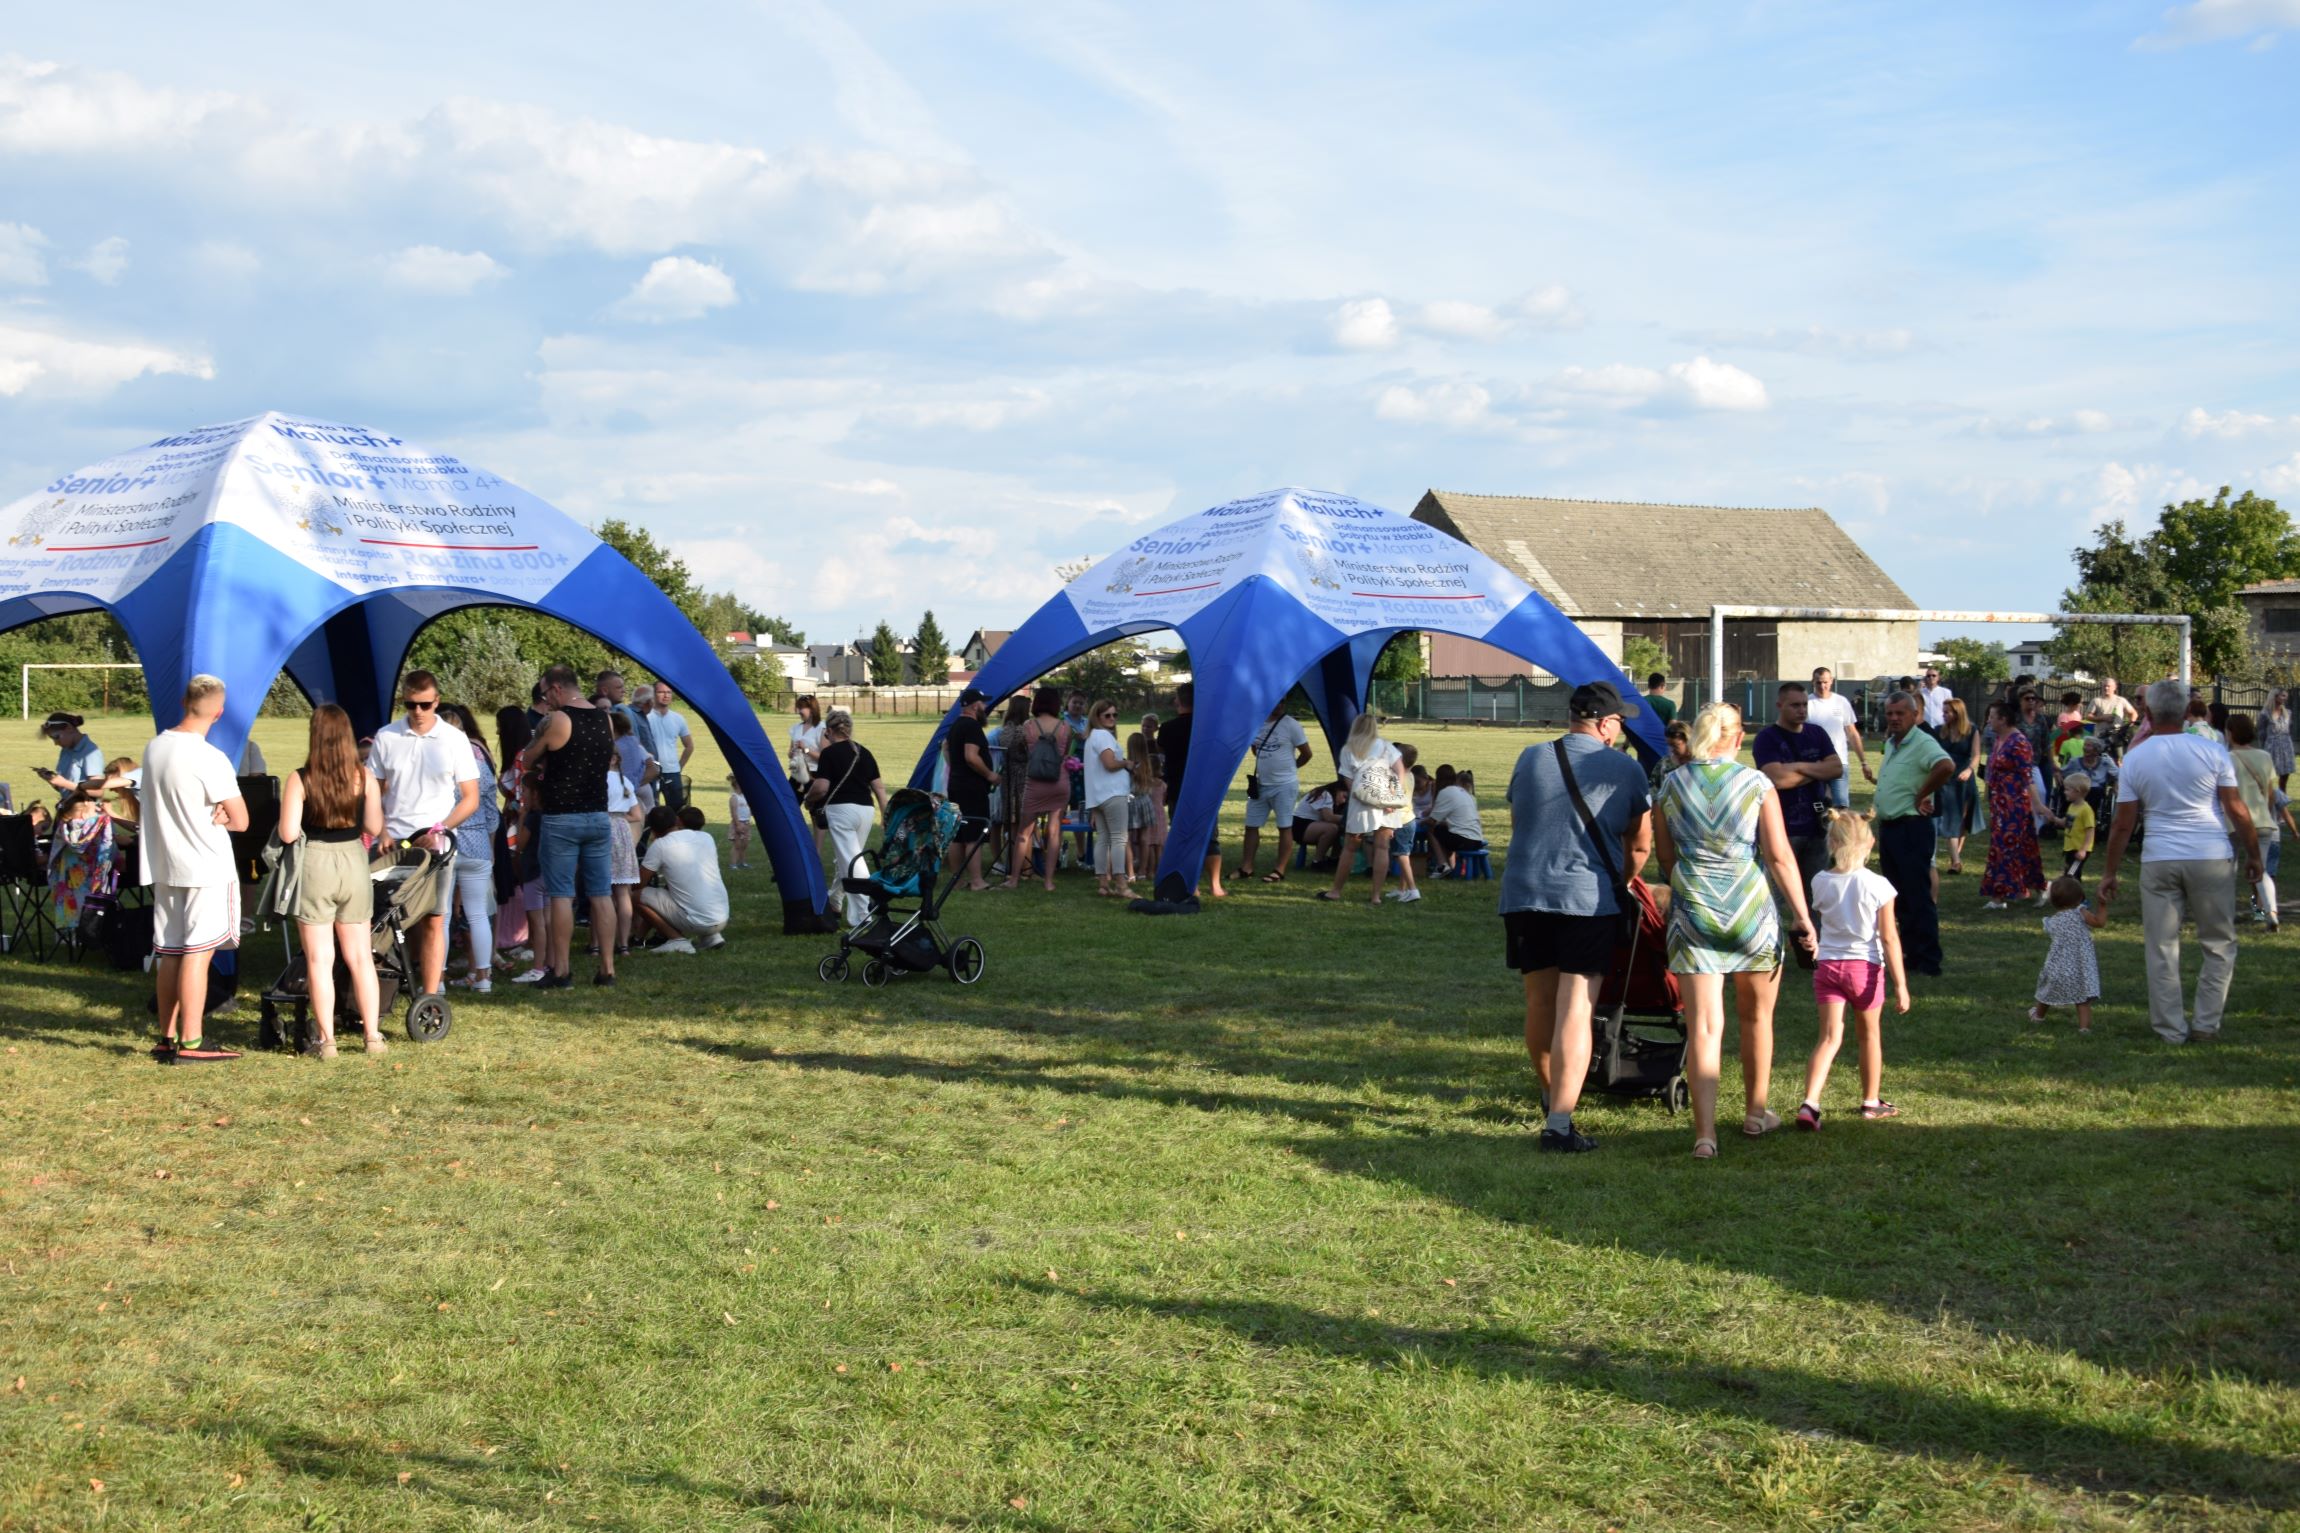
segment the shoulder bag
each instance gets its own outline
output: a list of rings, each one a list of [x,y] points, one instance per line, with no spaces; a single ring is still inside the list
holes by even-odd
[[[1261,784],[1258,773],[1250,772],[1247,781],[1247,785],[1249,801],[1259,800],[1261,796]],[[1275,730],[1277,721],[1272,721],[1266,729],[1262,739],[1253,746],[1251,754],[1258,760],[1260,750],[1266,747]]]
[[[1566,749],[1566,737],[1560,736],[1554,743],[1557,761],[1565,787],[1577,814],[1592,844],[1609,886],[1615,893],[1621,929],[1620,937],[1633,941],[1637,932],[1639,916],[1636,904],[1629,894],[1626,883],[1581,792]]]
[[[1378,755],[1360,764],[1352,785],[1352,797],[1359,803],[1387,813],[1407,806],[1408,800],[1397,754],[1393,746],[1386,754]]]
[[[828,804],[832,797],[843,788],[859,764],[862,752],[860,746],[851,746],[852,754],[846,771],[841,774],[836,784],[832,785],[827,777],[817,775],[809,781],[806,801],[808,808],[821,808]]]

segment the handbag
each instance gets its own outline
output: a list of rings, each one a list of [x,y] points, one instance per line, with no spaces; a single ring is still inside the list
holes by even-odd
[[[1558,765],[1570,799],[1595,850],[1601,867],[1616,896],[1622,935],[1634,942],[1638,923],[1638,911],[1628,892],[1625,879],[1617,869],[1612,855],[1581,793],[1566,750],[1566,737],[1560,736],[1554,743]]]
[[[1396,754],[1393,750],[1389,755],[1377,757],[1361,765],[1352,783],[1352,796],[1357,802],[1381,811],[1393,811],[1407,806],[1408,801]]]

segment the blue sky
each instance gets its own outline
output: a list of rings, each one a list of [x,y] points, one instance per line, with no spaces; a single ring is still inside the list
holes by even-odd
[[[0,50],[0,500],[160,431],[277,408],[389,427],[504,473],[588,521],[618,514],[655,528],[702,574],[828,639],[934,608],[946,630],[1011,626],[1056,588],[1055,562],[1105,552],[1152,522],[1283,483],[1341,490],[1407,511],[1425,488],[1829,508],[1925,606],[2049,606],[2094,525],[2227,482],[2300,502],[2300,325],[2291,282],[2300,223],[2300,0],[2004,5],[1363,6],[698,3],[647,16],[627,4],[403,5],[330,17],[225,2],[199,10],[117,1],[14,11]]]

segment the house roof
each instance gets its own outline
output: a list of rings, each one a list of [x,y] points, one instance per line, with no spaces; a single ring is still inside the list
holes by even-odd
[[[2274,579],[2253,583],[2239,589],[2238,595],[2279,595],[2300,594],[2300,579]]]
[[[1011,636],[1012,630],[991,630],[979,629],[970,637],[969,645],[979,639],[986,655],[993,656]]]
[[[1413,517],[1468,542],[1519,575],[1570,617],[1672,620],[1706,618],[1713,604],[1909,609],[1916,604],[1823,509],[1739,508],[1469,494],[1431,489],[1416,506]]]

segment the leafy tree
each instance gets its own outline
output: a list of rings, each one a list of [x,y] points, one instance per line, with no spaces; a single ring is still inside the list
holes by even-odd
[[[467,705],[484,724],[498,708],[527,703],[532,685],[541,668],[532,664],[521,651],[518,635],[503,621],[481,621],[471,627],[468,635],[436,668],[444,698]],[[492,619],[506,616],[504,609],[483,609]]]
[[[921,685],[940,686],[947,680],[951,658],[948,641],[930,609],[923,616],[912,641],[913,655],[917,678]]]
[[[698,625],[708,639],[719,644],[729,632],[748,632],[759,643],[804,645],[803,633],[787,621],[760,611],[729,592],[710,591],[702,594],[698,606]]]
[[[702,632],[704,596],[684,562],[657,543],[652,533],[616,518],[608,518],[594,530],[599,538],[637,566]]]
[[[1409,684],[1419,680],[1427,673],[1420,633],[1409,631],[1395,634],[1377,657],[1371,676],[1376,681]]]
[[[901,685],[904,678],[904,668],[899,639],[889,624],[882,620],[872,634],[868,647],[868,667],[872,684],[879,686]]]
[[[2009,679],[2011,672],[2009,657],[2005,645],[1971,638],[1951,638],[1941,642],[1939,649],[1944,659],[1944,670],[1951,680],[1974,685],[1991,685]]]
[[[1624,640],[1622,650],[1622,669],[1638,687],[1642,687],[1646,677],[1658,672],[1665,674],[1670,670],[1668,651],[1656,640],[1646,635],[1631,635]]]
[[[2209,674],[2233,673],[2249,668],[2249,628],[2236,592],[2255,581],[2300,576],[2300,533],[2276,502],[2248,491],[2238,497],[2223,486],[2212,500],[2193,499],[2164,507],[2154,531],[2136,541],[2119,520],[2101,528],[2092,546],[2075,550],[2079,581],[2063,595],[2065,611],[2189,614],[2192,618],[2196,665]],[[2056,665],[2101,674],[2146,676],[2168,674],[2176,665],[2177,637],[2158,627],[2127,629],[2086,624],[2067,626],[2048,648]]]

